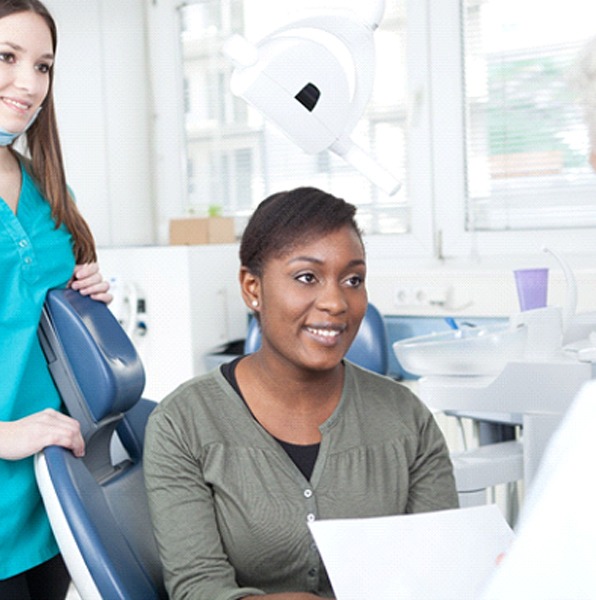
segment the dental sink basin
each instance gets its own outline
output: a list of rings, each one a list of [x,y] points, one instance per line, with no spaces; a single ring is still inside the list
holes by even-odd
[[[508,324],[494,326],[463,328],[455,330],[405,339],[394,343],[393,349],[398,360],[405,370],[420,376],[485,376],[499,374],[508,362],[521,359],[524,354],[527,332],[527,328],[523,326],[513,328]]]

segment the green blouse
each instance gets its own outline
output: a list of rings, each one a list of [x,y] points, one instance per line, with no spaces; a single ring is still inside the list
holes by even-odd
[[[218,370],[182,385],[158,406],[149,420],[146,437],[144,467],[150,506],[170,598],[200,600],[234,600],[248,595],[300,590],[332,598],[333,591],[306,523],[314,519],[366,517],[439,510],[458,506],[451,464],[445,441],[429,410],[406,388],[391,380],[360,368],[346,361],[344,388],[341,401],[331,417],[320,427],[323,439],[310,481],[306,479],[279,444],[252,416],[245,404]]]
[[[0,421],[13,421],[49,407],[60,409],[61,402],[49,373],[37,337],[37,329],[45,296],[48,290],[55,287],[64,287],[73,273],[74,263],[70,234],[63,226],[56,230],[49,206],[22,165],[22,183],[16,216],[4,201],[0,200]],[[0,460],[0,581],[42,563],[58,553],[36,484],[32,458],[15,461]]]

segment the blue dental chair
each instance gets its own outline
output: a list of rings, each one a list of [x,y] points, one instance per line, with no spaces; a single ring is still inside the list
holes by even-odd
[[[357,335],[346,355],[347,359],[358,365],[380,374],[387,375],[389,366],[389,356],[388,335],[383,317],[379,311],[373,304],[369,303]],[[261,346],[261,333],[257,318],[251,318],[244,346],[245,355],[254,352]]]
[[[74,584],[82,599],[139,600],[154,600],[167,597],[163,585],[161,567],[151,525],[142,472],[143,441],[146,422],[156,403],[140,398],[146,381],[143,366],[131,342],[105,304],[91,300],[72,290],[52,290],[47,297],[39,329],[39,337],[50,371],[69,414],[79,421],[86,444],[85,458],[77,458],[68,450],[55,446],[47,448],[34,457],[37,481],[59,546]]]

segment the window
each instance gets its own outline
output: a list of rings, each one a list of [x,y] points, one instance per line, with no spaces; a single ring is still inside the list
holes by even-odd
[[[596,195],[596,176],[588,167],[586,128],[566,82],[566,74],[576,50],[592,33],[596,5],[576,0],[565,3],[539,3],[533,0],[430,0],[429,37],[431,72],[431,108],[433,156],[435,251],[438,256],[482,256],[512,254],[538,254],[544,244],[564,253],[582,253],[596,251],[593,217]]]
[[[595,32],[596,7],[582,0],[547,4],[536,0],[465,0],[464,21],[464,48],[466,132],[467,229],[484,230],[558,228],[596,225],[596,179],[587,161],[587,132],[579,107],[575,102],[568,82],[570,70],[581,45]]]
[[[346,7],[346,2],[330,0],[324,5],[314,0],[301,2],[299,6],[289,0],[201,0],[176,6],[181,48],[185,117],[185,149],[187,157],[186,190],[187,212],[203,214],[209,205],[220,204],[224,213],[241,218],[247,217],[265,196],[278,190],[303,185],[318,186],[358,204],[360,224],[369,233],[404,233],[410,226],[406,184],[398,196],[390,197],[368,182],[363,176],[337,156],[327,153],[308,156],[243,100],[233,96],[230,91],[231,64],[221,53],[222,43],[235,32],[255,43],[279,26],[310,9]],[[374,33],[378,51],[376,83],[371,100],[352,137],[389,170],[405,181],[406,112],[405,37],[405,10],[402,2],[388,0],[381,28]]]

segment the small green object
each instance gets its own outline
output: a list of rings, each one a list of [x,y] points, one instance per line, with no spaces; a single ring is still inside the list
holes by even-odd
[[[208,210],[208,216],[211,217],[220,217],[222,212],[222,207],[219,205],[209,205]]]

